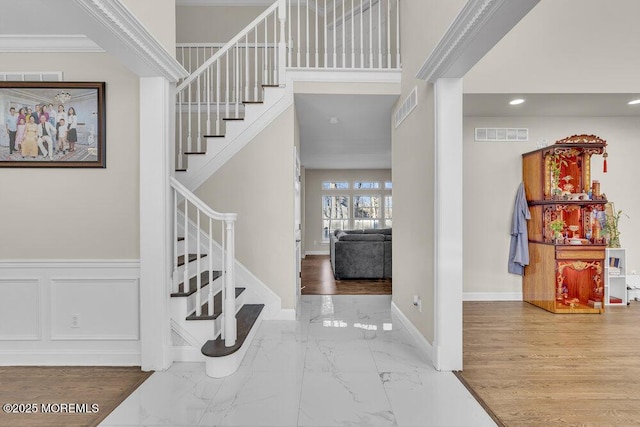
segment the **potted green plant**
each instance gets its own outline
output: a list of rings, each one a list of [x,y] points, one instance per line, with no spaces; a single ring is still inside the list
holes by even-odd
[[[603,230],[608,237],[608,247],[615,248],[620,248],[620,238],[619,221],[622,215],[626,216],[628,219],[628,215],[624,214],[622,210],[616,211],[613,207],[611,215],[606,215],[605,222]]]
[[[566,224],[565,223],[561,218],[558,218],[550,222],[549,227],[553,233],[553,239],[555,243],[559,243],[560,240],[562,235],[562,231],[564,228]]]
[[[567,166],[567,161],[563,159],[561,155],[557,154],[550,155],[550,165],[552,176],[552,195],[560,195],[562,191],[560,187],[560,175],[562,165]]]

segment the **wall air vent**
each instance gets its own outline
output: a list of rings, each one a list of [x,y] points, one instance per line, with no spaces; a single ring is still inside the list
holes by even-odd
[[[529,137],[529,128],[475,128],[475,141],[480,142],[521,142],[528,141]]]
[[[54,71],[52,72],[0,72],[0,81],[62,81],[63,73]]]
[[[395,127],[397,128],[408,115],[416,108],[417,104],[417,86],[413,88],[413,89],[396,112],[395,115]]]

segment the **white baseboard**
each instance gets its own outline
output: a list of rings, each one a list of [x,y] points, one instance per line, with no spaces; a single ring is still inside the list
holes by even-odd
[[[59,350],[37,350],[33,351],[29,350],[25,351],[2,350],[0,353],[0,366],[141,366],[141,356],[139,351],[133,351],[129,352],[123,351]]]
[[[141,366],[140,336],[140,314],[139,293],[140,265],[139,260],[0,260],[0,365],[82,365]]]
[[[331,251],[327,250],[320,250],[318,251],[307,251],[305,252],[305,256],[310,255],[329,255]]]
[[[395,314],[414,340],[419,349],[424,352],[424,353],[429,359],[433,363],[434,358],[433,355],[433,346],[422,334],[404,314],[397,306],[392,300],[391,305],[391,310],[392,314]]]
[[[523,297],[522,292],[463,292],[463,301],[523,301]]]

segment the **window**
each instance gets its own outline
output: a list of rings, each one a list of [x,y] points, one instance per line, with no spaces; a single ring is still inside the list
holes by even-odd
[[[380,217],[381,200],[380,196],[362,195],[355,195],[354,198],[353,209],[354,225],[354,229],[380,228]]]
[[[384,210],[384,219],[385,227],[387,228],[391,228],[392,226],[392,196],[385,196],[384,201],[385,205]]]
[[[360,182],[356,181],[358,182],[354,182],[354,189],[379,189],[380,187],[380,183],[378,182]]]
[[[322,185],[322,189],[326,190],[329,189],[337,189],[341,190],[350,188],[349,187],[349,183],[345,181],[340,181],[336,182],[323,182]]]
[[[390,181],[386,181],[384,184],[384,188],[387,189],[392,189],[392,182]]]
[[[333,232],[338,229],[349,229],[349,196],[338,196],[324,195],[322,198],[322,222],[323,232],[322,237],[323,241],[328,241]]]

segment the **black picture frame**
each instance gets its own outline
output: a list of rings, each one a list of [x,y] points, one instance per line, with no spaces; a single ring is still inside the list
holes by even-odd
[[[25,168],[106,168],[106,115],[105,82],[6,82],[0,83],[0,167]],[[17,126],[12,126],[15,119]],[[38,126],[36,131],[32,124]],[[60,129],[62,123],[64,128]]]

